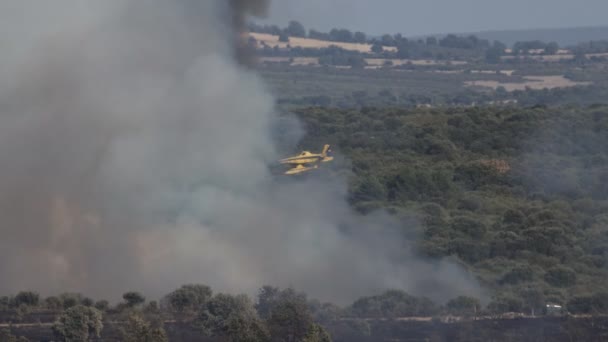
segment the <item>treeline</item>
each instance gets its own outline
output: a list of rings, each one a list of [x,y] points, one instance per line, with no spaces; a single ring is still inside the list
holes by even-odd
[[[199,339],[241,341],[285,341],[328,342],[332,340],[328,330],[323,326],[336,326],[342,321],[349,322],[350,330],[344,334],[364,337],[372,334],[367,319],[383,319],[433,317],[457,317],[465,320],[504,313],[516,308],[493,301],[484,308],[477,298],[462,296],[453,299],[441,306],[427,298],[413,296],[401,290],[390,290],[378,295],[358,299],[350,306],[343,308],[330,303],[323,303],[308,298],[306,294],[290,288],[286,289],[265,286],[260,289],[255,303],[246,295],[214,294],[210,287],[200,284],[189,284],[179,288],[164,297],[160,302],[148,301],[140,292],[126,292],[122,301],[111,307],[106,300],[95,301],[79,294],[64,294],[43,299],[35,292],[25,291],[9,298],[9,302],[0,312],[5,323],[8,317],[14,325],[29,316],[51,311],[56,318],[52,327],[53,337],[56,341],[90,341],[110,338],[107,330],[110,325],[120,323],[113,336],[127,342],[164,342],[169,340],[165,322],[178,322],[199,336]],[[588,297],[576,297],[568,305],[568,310],[575,313],[605,313],[608,308],[608,294],[604,293]],[[0,331],[0,341],[29,341],[24,337],[16,338],[8,328]],[[11,311],[21,311],[21,318],[9,316]],[[547,314],[541,309],[536,315]]]
[[[260,341],[285,341],[330,342],[331,338],[325,329],[315,321],[314,314],[318,314],[322,307],[313,307],[305,294],[297,292],[292,289],[282,289],[266,286],[261,289],[255,303],[246,295],[233,295],[213,292],[207,285],[192,284],[182,286],[164,297],[159,301],[148,301],[140,292],[128,292],[123,295],[123,301],[112,306],[105,300],[94,300],[79,294],[63,294],[42,299],[37,293],[29,291],[21,292],[12,297],[3,297],[0,306],[3,322],[19,323],[31,315],[39,314],[49,310],[57,316],[52,328],[54,341],[92,341],[104,337],[104,327],[121,323],[117,333],[120,340],[127,342],[168,342],[168,335],[165,329],[165,322],[177,320],[199,335],[198,340]],[[9,331],[4,330],[0,336],[4,335],[2,342],[17,338]],[[22,337],[18,341],[27,340]]]
[[[583,43],[578,44],[570,48],[576,55],[583,54],[607,53],[608,53],[608,40],[602,40],[600,41],[591,41]]]
[[[368,37],[364,32],[352,32],[346,29],[333,29],[327,33],[311,30],[307,31],[303,25],[296,21],[291,21],[286,28],[280,28],[275,25],[268,25],[262,26],[254,24],[250,24],[249,28],[251,32],[272,34],[279,36],[279,41],[288,42],[290,37],[302,37],[336,42],[355,43],[366,43],[371,45],[370,51],[363,53],[355,51],[349,51],[335,47],[331,49],[318,49],[291,47],[287,50],[263,46],[262,53],[267,56],[305,56],[309,57],[326,56],[333,56],[338,53],[352,57],[376,57],[405,59],[410,58],[443,59],[466,59],[474,57],[484,57],[487,50],[491,50],[493,55],[500,55],[504,54],[506,46],[499,42],[492,43],[472,35],[468,36],[459,36],[451,34],[443,38],[431,37],[415,40],[406,38],[400,34],[391,35],[387,34],[377,37]],[[395,51],[389,51],[383,47],[395,47]]]
[[[251,22],[248,27],[251,32],[271,34],[280,37],[280,41],[288,42],[290,37],[297,37],[347,43],[364,43],[372,45],[370,52],[363,55],[382,56],[386,58],[395,58],[404,59],[408,58],[427,59],[468,59],[472,58],[483,59],[491,63],[498,63],[503,55],[524,55],[533,54],[552,55],[557,53],[560,48],[556,42],[528,41],[515,42],[511,48],[511,53],[506,53],[507,46],[501,42],[482,39],[474,35],[468,35],[462,36],[451,34],[439,37],[435,36],[429,36],[425,38],[409,39],[400,34],[386,34],[376,37],[372,37],[360,31],[353,32],[343,28],[334,28],[327,32],[321,32],[313,29],[307,30],[304,25],[297,21],[290,21],[287,27],[281,28],[276,25],[259,25]],[[604,42],[591,42],[576,47],[576,51],[584,51],[605,52]],[[293,50],[289,49],[291,56],[311,56],[312,51],[317,49],[307,49]],[[266,55],[276,55],[281,52],[277,49],[268,48],[263,50]],[[388,51],[384,47],[396,47],[396,52]]]
[[[483,92],[467,89],[463,89],[458,91],[441,93],[437,92],[424,94],[415,92],[399,92],[388,89],[383,89],[376,92],[362,90],[354,91],[339,97],[334,97],[327,95],[279,96],[278,105],[289,106],[313,106],[343,108],[379,107],[398,106],[407,108],[428,107],[458,107],[491,106],[507,107],[520,106],[553,106],[573,104],[586,105],[607,103],[608,95],[608,87],[603,86],[581,86],[566,88],[517,90],[510,92],[501,87],[495,90],[490,90]]]
[[[402,212],[418,212],[424,225],[418,252],[431,258],[455,257],[473,269],[484,285],[495,291],[489,311],[540,312],[547,302],[563,305],[572,313],[606,313],[606,267],[608,263],[608,237],[604,233],[608,208],[608,106],[550,108],[539,106],[533,108],[491,107],[419,109],[380,108],[344,109],[314,108],[294,110],[306,124],[308,135],[301,144],[312,147],[328,142],[351,160],[353,176],[350,181],[350,202],[362,214],[381,209],[398,215]]]
[[[258,25],[250,22],[249,29],[252,32],[270,34],[280,36],[308,38],[329,41],[351,43],[359,43],[376,44],[383,46],[397,47],[411,42],[422,45],[464,49],[483,49],[491,47],[490,41],[478,38],[474,35],[464,36],[459,36],[450,34],[442,38],[431,36],[424,39],[410,40],[400,34],[385,34],[379,37],[370,37],[366,34],[359,31],[355,32],[342,28],[335,28],[326,33],[312,29],[308,30],[298,21],[290,21],[287,27],[281,28],[276,25]]]

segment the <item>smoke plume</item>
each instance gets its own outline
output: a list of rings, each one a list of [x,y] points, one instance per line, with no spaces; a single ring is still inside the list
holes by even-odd
[[[377,214],[362,219],[353,214],[345,201],[346,185],[341,181],[275,182],[266,165],[279,158],[272,137],[278,119],[273,110],[273,100],[258,77],[238,64],[233,37],[241,31],[245,16],[263,14],[267,1],[65,0],[52,1],[10,0],[0,3],[0,115],[0,273],[2,294],[30,288],[48,294],[71,290],[113,299],[128,290],[139,290],[150,296],[160,296],[185,283],[204,283],[222,291],[242,291],[251,293],[261,285],[294,286],[318,298],[342,302],[391,287],[439,298],[478,291],[466,275],[448,263],[431,264],[413,257],[408,242],[401,239],[405,224]]]

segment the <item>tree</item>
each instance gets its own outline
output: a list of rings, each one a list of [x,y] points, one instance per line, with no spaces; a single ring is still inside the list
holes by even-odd
[[[306,30],[302,24],[300,22],[296,21],[289,21],[288,26],[285,31],[289,36],[298,37],[306,37]]]
[[[212,337],[226,338],[235,342],[247,342],[268,341],[270,337],[267,327],[257,314],[250,299],[245,295],[240,295],[234,296],[223,294],[217,294],[211,300],[207,301],[197,319],[196,324],[207,336]]]
[[[356,33],[355,31],[353,38],[354,42],[359,43],[366,43],[367,39],[365,33],[357,31]]]
[[[297,292],[290,288],[282,290],[278,288],[270,286],[265,286],[260,289],[255,307],[261,318],[265,320],[270,332],[273,341],[297,341],[320,342],[332,341],[329,334],[319,325],[314,322],[306,294]]]
[[[476,316],[479,311],[481,307],[479,300],[475,298],[471,297],[464,296],[460,296],[456,298],[451,300],[446,304],[447,308],[450,313],[456,315],[469,317]]]
[[[382,53],[384,50],[382,44],[378,43],[380,42],[375,42],[371,47],[371,52],[376,53]]]
[[[281,292],[279,288],[266,285],[259,290],[257,298],[257,303],[255,304],[255,308],[261,318],[265,319],[269,318],[275,305],[281,294]]]
[[[57,297],[53,296],[49,297],[48,296],[45,300],[45,305],[47,309],[52,310],[58,310],[63,309],[63,304],[61,300]]]
[[[288,44],[289,40],[289,35],[286,33],[282,32],[279,36],[279,42],[287,42]]]
[[[530,266],[527,265],[523,266],[516,267],[512,269],[503,276],[499,282],[501,284],[518,284],[524,282],[528,282],[532,280],[534,272]]]
[[[513,224],[518,225],[523,224],[524,220],[525,220],[525,216],[521,211],[514,209],[509,209],[504,212],[503,217],[503,223],[508,224]]]
[[[0,297],[0,310],[8,310],[11,304],[11,298],[10,298],[7,296],[4,296]]]
[[[267,321],[273,340],[280,341],[302,341],[309,334],[314,322],[311,314],[308,309],[307,302],[298,296],[288,295],[282,295],[280,299],[274,304],[269,318]]]
[[[394,37],[388,34],[384,34],[381,38],[381,44],[385,46],[395,46],[396,44]]]
[[[3,342],[26,342],[30,341],[27,338],[23,337],[18,337],[12,334],[10,330],[5,328],[1,329],[0,330],[0,341]]]
[[[399,43],[397,46],[397,57],[403,59],[410,58],[410,48],[409,44],[405,43]]]
[[[559,47],[558,43],[555,42],[551,42],[546,45],[544,52],[547,55],[554,55],[559,51]]]
[[[329,38],[329,34],[327,33],[325,33],[312,29],[309,31],[308,37],[312,39],[325,40],[330,40]]]
[[[82,305],[87,306],[93,306],[95,302],[91,298],[87,297],[84,297],[81,302]]]
[[[22,291],[17,294],[14,299],[15,306],[18,307],[22,305],[33,307],[38,306],[40,299],[39,294],[35,292],[29,291]]]
[[[138,292],[128,292],[124,294],[123,295],[123,299],[125,300],[127,307],[134,307],[138,305],[143,304],[145,301],[145,297],[141,294]]]
[[[302,341],[305,342],[332,342],[330,334],[324,329],[324,328],[317,324],[312,324],[309,329],[306,335]]]
[[[473,217],[467,216],[458,216],[452,219],[451,226],[453,230],[466,234],[477,240],[481,239],[486,234],[487,228],[484,223],[477,219]]]
[[[497,47],[493,47],[486,50],[485,57],[486,62],[490,64],[497,64],[501,62],[501,57],[504,53],[504,49]]]
[[[59,296],[59,298],[63,304],[64,309],[67,309],[75,306],[81,304],[83,297],[81,294],[77,293],[64,293]]]
[[[53,331],[56,337],[65,342],[84,342],[88,341],[93,337],[99,338],[101,331],[103,328],[102,317],[102,313],[95,308],[79,305],[70,308],[63,313],[53,325]]]
[[[437,312],[437,307],[432,301],[424,297],[416,297],[400,290],[389,290],[380,295],[360,298],[353,303],[350,310],[358,318],[394,317],[430,316]]]
[[[98,300],[94,305],[95,308],[103,312],[107,311],[109,307],[109,302],[106,300]]]
[[[507,294],[503,294],[496,297],[493,301],[489,303],[487,308],[491,313],[500,314],[508,312],[521,312],[524,304],[521,298],[511,295]]]
[[[386,191],[385,187],[375,176],[369,176],[362,179],[358,186],[353,191],[351,196],[353,201],[357,202],[362,201],[384,200],[386,197]]]
[[[576,283],[577,277],[575,272],[571,269],[567,267],[563,266],[557,266],[548,270],[544,277],[545,281],[551,285],[557,287],[568,287],[572,286]]]
[[[567,304],[568,311],[574,314],[604,314],[608,313],[608,293],[604,292],[601,292],[591,295],[574,296]]]
[[[433,36],[426,38],[426,45],[429,46],[436,46],[438,43],[438,41],[436,37],[431,37]]]
[[[542,290],[538,288],[530,287],[521,289],[518,293],[522,299],[524,304],[524,309],[526,309],[530,314],[534,315],[542,313],[543,309],[545,308],[546,302],[545,296]]]
[[[127,342],[167,342],[168,338],[166,333],[161,324],[157,324],[154,326],[143,318],[140,314],[131,314],[128,319],[126,327],[122,328],[121,331],[122,341]]]
[[[212,291],[210,287],[206,285],[196,284],[183,285],[183,286],[167,295],[165,299],[171,310],[179,312],[198,312],[203,306],[212,296]]]
[[[353,33],[350,31],[346,29],[337,29],[335,28],[330,31],[329,36],[329,40],[333,41],[344,42],[352,42],[354,38],[353,37]]]

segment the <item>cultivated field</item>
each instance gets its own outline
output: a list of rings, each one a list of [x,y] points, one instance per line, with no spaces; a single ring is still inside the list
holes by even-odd
[[[418,66],[434,66],[457,65],[466,65],[467,61],[453,61],[431,60],[400,59],[398,59],[366,58],[365,60],[368,65],[366,68],[371,69],[375,69],[383,67],[387,65],[389,61],[391,66],[413,65]],[[319,58],[315,57],[260,57],[259,60],[263,63],[288,63],[292,66],[300,66],[304,65],[309,66],[319,66]]]
[[[288,42],[280,42],[279,37],[271,34],[249,33],[249,36],[254,38],[257,42],[259,48],[263,47],[263,44],[272,47],[286,48],[288,44],[292,47],[311,48],[326,48],[333,45],[347,50],[356,51],[363,53],[371,52],[371,44],[350,43],[336,42],[305,38],[294,37],[290,37]],[[396,51],[396,47],[384,47],[384,50],[389,51]]]

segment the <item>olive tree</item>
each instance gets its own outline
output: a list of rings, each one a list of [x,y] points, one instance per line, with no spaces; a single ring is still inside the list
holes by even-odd
[[[90,341],[92,336],[99,338],[103,328],[102,317],[102,313],[98,310],[94,308],[81,305],[77,305],[66,310],[53,325],[53,331],[55,335],[60,341],[71,342],[83,342]]]

